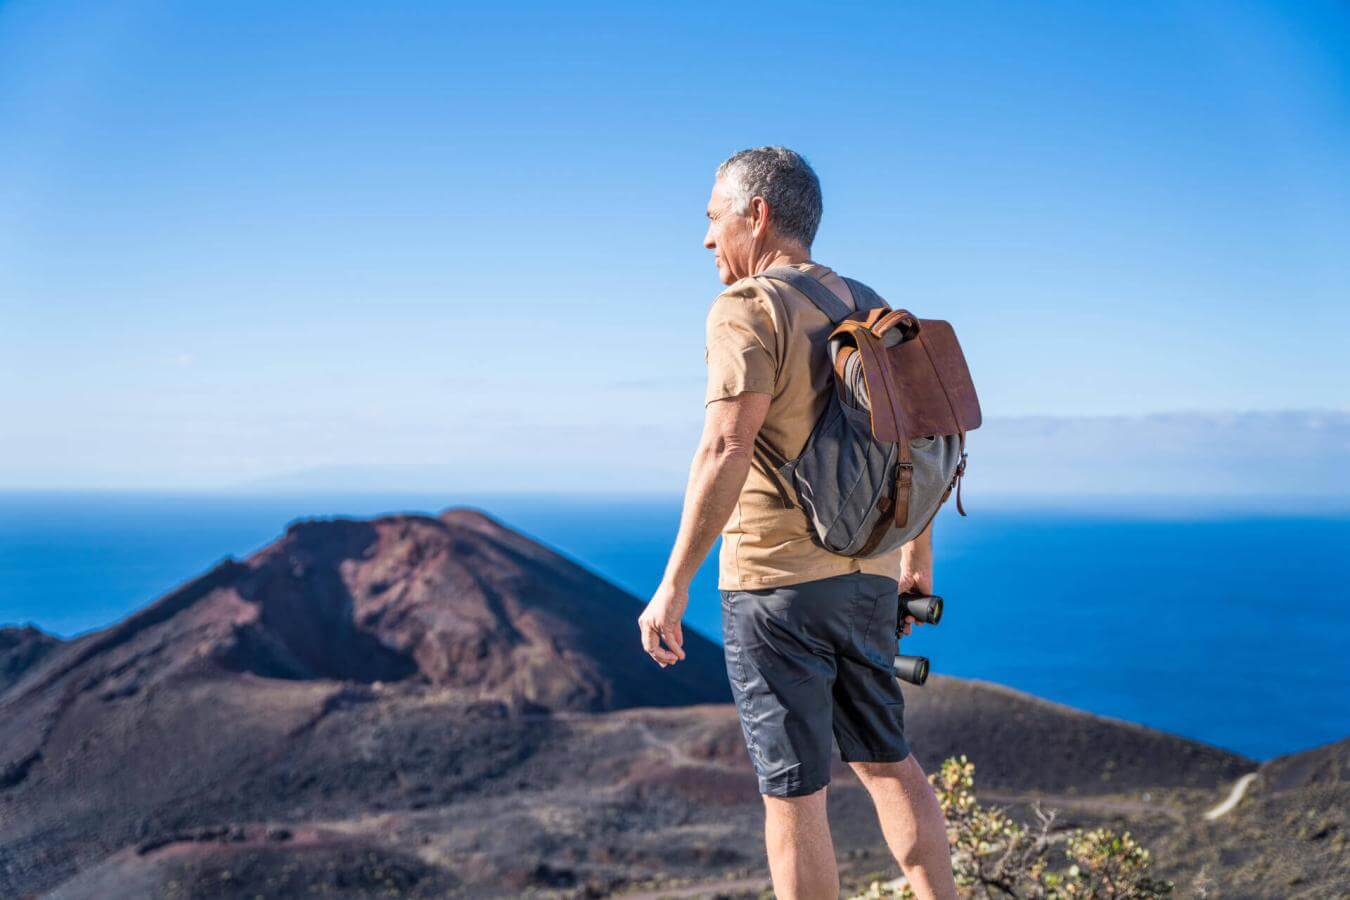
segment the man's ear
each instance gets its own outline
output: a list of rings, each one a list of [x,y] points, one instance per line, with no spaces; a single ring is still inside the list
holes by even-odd
[[[757,196],[752,198],[750,211],[753,237],[763,238],[767,233],[771,216],[771,208],[763,197]]]

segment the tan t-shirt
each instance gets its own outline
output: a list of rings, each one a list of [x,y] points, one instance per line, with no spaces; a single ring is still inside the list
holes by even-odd
[[[752,275],[729,286],[711,303],[706,323],[706,360],[709,371],[704,405],[748,391],[767,393],[773,397],[759,435],[787,459],[798,456],[826,404],[832,376],[825,346],[832,326],[828,318],[804,294],[779,281]],[[871,559],[858,560],[830,553],[811,541],[809,523],[800,506],[785,510],[774,484],[757,466],[753,466],[723,532],[719,561],[719,589],[730,590],[776,587],[857,571],[899,577],[902,548]],[[855,307],[845,282],[829,268],[811,262],[796,266],[836,293],[851,308]]]

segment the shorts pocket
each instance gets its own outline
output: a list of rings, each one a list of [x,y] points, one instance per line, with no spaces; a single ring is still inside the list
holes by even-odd
[[[854,648],[866,648],[869,644],[869,639],[880,601],[876,594],[866,589],[860,584],[856,584],[854,596],[850,603],[849,626],[849,639]]]
[[[883,587],[881,593],[869,590],[863,592],[867,602],[867,616],[863,628],[854,634],[854,650],[874,666],[889,671],[896,651],[895,633],[899,608],[898,593]]]

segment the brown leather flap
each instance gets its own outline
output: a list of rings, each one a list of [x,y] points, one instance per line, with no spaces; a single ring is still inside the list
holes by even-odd
[[[977,395],[963,354],[953,328],[944,320],[919,319],[915,330],[897,317],[857,314],[839,325],[832,336],[840,335],[859,348],[872,411],[872,429],[877,440],[899,442],[926,435],[954,435],[979,428],[982,418]],[[909,329],[913,336],[893,346],[886,346],[886,331],[894,327]],[[880,324],[883,335],[879,336],[873,329]]]
[[[905,432],[903,422],[896,419],[904,413],[896,395],[897,389],[884,343],[870,331],[857,331],[854,335],[858,352],[861,357],[863,374],[868,393],[872,431],[878,440],[896,442],[899,438],[887,436]]]

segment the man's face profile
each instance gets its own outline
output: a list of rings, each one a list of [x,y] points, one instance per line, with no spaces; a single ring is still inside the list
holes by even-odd
[[[749,269],[750,250],[752,239],[752,224],[749,216],[736,213],[731,195],[723,179],[717,179],[714,184],[707,208],[709,223],[704,242],[705,247],[714,251],[714,260],[722,283],[728,285],[750,274]]]

